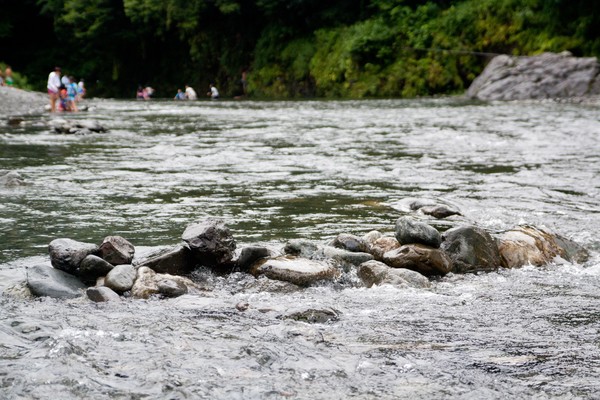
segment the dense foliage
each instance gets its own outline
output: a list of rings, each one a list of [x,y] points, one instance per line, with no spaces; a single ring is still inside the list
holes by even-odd
[[[170,97],[187,83],[203,94],[214,81],[226,96],[242,95],[241,73],[247,71],[249,95],[257,97],[277,97],[294,98],[311,96],[356,98],[413,96],[462,92],[494,53],[522,55],[568,50],[577,55],[600,56],[600,2],[592,0],[442,0],[436,1],[396,0],[94,0],[0,0],[0,59],[27,77],[32,86],[43,91],[48,72],[58,64],[69,74],[85,78],[90,94],[101,96],[132,96],[138,85],[152,85],[160,97]]]

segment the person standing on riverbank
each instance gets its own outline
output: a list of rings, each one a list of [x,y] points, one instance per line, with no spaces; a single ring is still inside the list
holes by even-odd
[[[197,95],[194,89],[188,85],[185,85],[185,95],[188,100],[197,100]]]
[[[212,82],[209,86],[210,90],[210,91],[206,94],[210,96],[212,100],[216,100],[219,98],[219,94],[218,90],[214,85]]]
[[[54,71],[52,71],[49,75],[47,84],[47,88],[50,100],[50,112],[56,112],[56,102],[59,96],[59,89],[61,85],[60,75],[61,71],[60,67],[55,67]]]

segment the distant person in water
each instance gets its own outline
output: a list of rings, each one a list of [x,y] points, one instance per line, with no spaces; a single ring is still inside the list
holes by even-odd
[[[55,67],[55,69],[50,73],[48,77],[47,88],[50,100],[50,112],[56,112],[56,103],[59,97],[59,90],[61,85],[61,81],[60,76],[61,70],[59,67]]]
[[[10,66],[7,66],[5,70],[4,79],[4,84],[7,86],[12,86],[14,82],[13,81],[12,70]]]
[[[73,76],[69,76],[69,83],[66,87],[67,91],[67,111],[77,112],[78,110],[76,102],[77,102],[77,89],[78,87]]]
[[[180,89],[178,89],[177,93],[174,98],[174,100],[185,100],[186,98],[186,94]]]
[[[66,73],[62,76],[61,80],[62,86],[63,84],[66,88],[70,83],[70,80]]]
[[[193,88],[188,85],[185,85],[185,97],[189,100],[197,100],[197,94]]]
[[[210,91],[206,94],[211,97],[212,100],[216,100],[219,99],[219,94],[218,90],[214,85],[212,82],[209,86],[210,90]]]
[[[84,98],[86,94],[86,90],[84,80],[82,77],[77,85],[77,100],[80,101]]]

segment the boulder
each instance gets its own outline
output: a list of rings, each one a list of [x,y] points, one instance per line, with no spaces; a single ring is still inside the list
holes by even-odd
[[[301,286],[307,286],[321,280],[329,280],[338,276],[339,272],[336,268],[326,263],[314,261],[308,259],[289,256],[283,256],[275,258],[259,261],[250,268],[250,272],[255,276],[262,275],[266,276],[271,279],[279,280],[289,282]]]
[[[124,238],[120,236],[107,236],[99,247],[99,255],[101,258],[114,265],[125,264],[131,264],[134,256],[135,250],[134,246]]]
[[[65,238],[61,238],[50,241],[49,248],[49,252],[52,266],[57,269],[62,270],[68,273],[75,274],[80,264],[84,258],[91,254],[96,254],[98,250],[98,246],[94,244],[86,243]]]
[[[291,319],[297,321],[309,323],[329,323],[337,321],[339,318],[339,312],[333,309],[329,308],[320,308],[318,309],[312,308],[305,309],[293,310],[281,316],[281,318],[287,319]]]
[[[27,284],[33,294],[37,296],[45,296],[62,299],[66,299],[79,297],[83,295],[83,291],[87,286],[74,276],[61,270],[44,265],[37,265],[27,269]]]
[[[517,57],[505,55],[496,56],[490,61],[484,70],[472,83],[467,92],[468,97],[483,100],[511,100],[577,97],[600,94],[600,86],[594,85],[599,79],[600,66],[596,57],[580,58],[574,57],[568,52],[558,53],[546,53],[536,56],[523,56]]]
[[[345,271],[348,271],[364,262],[375,259],[372,254],[364,252],[357,252],[349,251],[329,246],[325,246],[321,248],[321,252],[315,253],[314,257],[321,260],[322,258],[329,259],[334,264],[340,267]],[[315,257],[318,253],[319,257]]]
[[[388,284],[399,287],[429,288],[431,285],[430,281],[424,276],[416,271],[403,268],[392,268],[381,262],[372,260],[364,263],[359,266],[357,273],[358,276],[366,286],[370,288],[374,285]]]
[[[417,221],[410,217],[406,216],[405,217],[401,217],[396,221],[395,228],[395,237],[402,245],[409,244],[421,244],[432,247],[437,248],[441,245],[441,235],[435,228],[425,223]]]
[[[412,244],[410,245],[404,245],[397,249],[392,250],[384,254],[383,259],[384,263],[394,268],[404,268],[416,271],[426,276],[435,276],[444,275],[452,271],[452,261],[445,253],[438,249],[425,246],[421,244]]]
[[[373,242],[370,247],[369,253],[372,254],[375,260],[382,261],[383,259],[383,255],[387,252],[401,247],[400,242],[396,238],[392,237],[381,237]]]
[[[106,275],[112,270],[114,266],[103,259],[97,256],[90,254],[83,259],[76,273],[80,278],[83,282],[91,284],[96,282],[98,278],[102,277]]]
[[[465,273],[479,271],[491,271],[501,267],[502,264],[496,241],[489,233],[480,228],[472,226],[463,226],[448,230],[443,235],[442,249],[448,254],[452,261],[453,265],[453,272],[460,273]]]
[[[257,261],[261,259],[266,258],[273,256],[273,252],[269,249],[265,247],[261,246],[249,246],[242,248],[240,254],[235,263],[238,268],[243,271],[247,270],[252,265]]]
[[[381,232],[375,230],[373,230],[364,235],[363,235],[362,239],[370,245],[371,245],[377,240],[384,236]]]
[[[193,271],[197,264],[189,247],[185,244],[172,247],[160,249],[152,252],[139,258],[133,260],[133,265],[138,268],[143,267],[147,267],[158,273],[166,273],[174,275],[182,275],[187,274]]]
[[[131,294],[133,298],[147,299],[155,294],[164,297],[177,297],[187,293],[192,289],[197,289],[197,286],[189,279],[179,276],[175,276],[167,274],[159,274],[147,267],[140,267],[137,271],[137,276],[134,284],[131,290]]]
[[[187,227],[182,235],[182,239],[186,242],[200,263],[205,266],[216,266],[230,263],[233,259],[236,246],[235,241],[229,229],[225,224],[223,220],[214,218],[209,218],[203,221],[192,223]]]
[[[121,301],[120,296],[110,288],[103,286],[98,287],[91,287],[86,290],[86,293],[89,299],[95,302]]]
[[[287,242],[282,251],[286,254],[306,258],[312,258],[315,254],[321,250],[321,246],[320,246],[313,242],[305,239],[295,239]]]
[[[542,266],[554,261],[559,257],[565,260],[573,262],[585,262],[589,257],[589,253],[582,247],[568,239],[551,232],[547,229],[528,226],[521,226],[499,235],[499,242],[498,247],[503,266],[509,268],[514,268],[529,264],[537,266]]]
[[[137,273],[136,269],[132,265],[126,264],[116,266],[105,276],[105,285],[113,290],[118,293],[122,293],[127,291],[131,289],[134,283]]]
[[[462,215],[459,211],[455,209],[445,205],[434,205],[430,206],[425,206],[420,208],[419,211],[426,215],[434,216],[434,218],[441,219],[446,218],[453,215]]]
[[[362,238],[355,235],[349,234],[341,234],[334,238],[330,244],[331,246],[352,252],[360,252],[364,253],[368,252],[369,247],[367,242]]]

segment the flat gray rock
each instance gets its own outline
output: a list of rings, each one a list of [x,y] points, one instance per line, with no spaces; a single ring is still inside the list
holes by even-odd
[[[45,296],[54,298],[63,299],[77,298],[83,295],[83,290],[87,287],[79,279],[72,275],[60,270],[44,265],[37,265],[27,269],[27,284],[33,294],[41,297]]]

